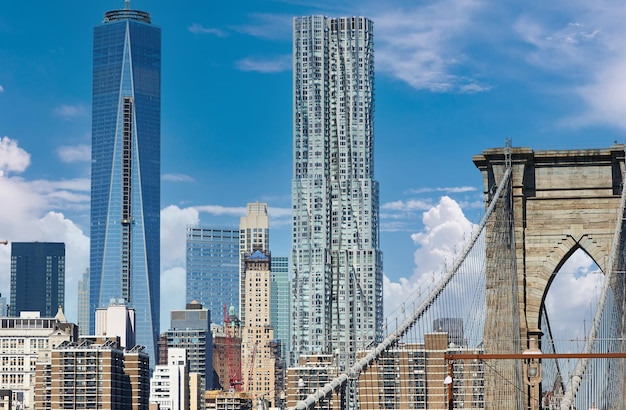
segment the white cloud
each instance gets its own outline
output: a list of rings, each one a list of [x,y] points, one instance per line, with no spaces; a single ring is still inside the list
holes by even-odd
[[[0,86],[0,93],[3,93],[4,92],[4,88],[1,84]]]
[[[177,267],[185,267],[186,244],[186,229],[188,225],[196,225],[199,221],[199,211],[192,207],[186,208],[180,208],[174,205],[171,205],[161,210],[161,264],[162,270]]]
[[[66,119],[71,119],[83,115],[85,112],[85,108],[81,105],[62,105],[54,109],[55,114],[62,117]]]
[[[422,231],[412,234],[411,238],[418,247],[414,253],[415,268],[413,274],[410,278],[400,278],[398,282],[392,282],[385,277],[384,295],[385,313],[386,317],[392,312],[396,311],[398,301],[406,301],[411,297],[415,297],[416,292],[421,291],[426,292],[425,279],[436,272],[440,272],[445,264],[453,261],[465,238],[471,232],[473,225],[465,216],[457,202],[445,196],[440,198],[439,202],[423,213],[422,220],[424,227]]]
[[[442,197],[438,203],[423,214],[424,229],[410,236],[418,247],[414,254],[415,269],[411,277],[392,281],[388,277],[384,276],[384,291],[383,296],[385,317],[391,320],[396,317],[402,318],[402,306],[406,304],[407,314],[416,306],[409,305],[411,301],[425,297],[442,272],[451,266],[475,226],[467,219],[458,203],[450,198]],[[592,274],[597,268],[592,259],[581,250],[575,252],[565,263],[552,283],[546,296],[546,305],[554,333],[565,339],[577,338],[581,341],[586,336],[602,284],[603,274]]]
[[[163,181],[174,182],[195,182],[194,178],[188,175],[182,174],[165,174],[161,177]]]
[[[246,214],[246,207],[228,207],[220,205],[204,205],[202,206],[194,206],[195,209],[200,212],[204,212],[208,213],[212,215],[221,215],[242,216]]]
[[[0,139],[0,177],[7,171],[21,173],[30,165],[30,154],[18,146],[17,141],[11,139],[5,136]]]
[[[292,56],[289,54],[270,59],[265,59],[245,58],[236,62],[235,64],[236,68],[242,71],[252,71],[264,73],[273,73],[286,71],[292,69]]]
[[[270,39],[283,39],[290,38],[292,27],[293,16],[289,15],[283,15],[263,13],[255,13],[250,16],[255,21],[252,24],[235,26],[234,29],[245,34],[256,37]]]
[[[384,210],[403,211],[429,210],[433,205],[430,201],[426,200],[411,199],[406,201],[400,200],[387,203],[383,204],[380,208]]]
[[[181,208],[171,205],[161,210],[161,272],[160,277],[161,295],[160,318],[161,330],[165,330],[169,327],[171,310],[178,309],[183,309],[188,301],[185,300],[186,292],[186,226],[199,224],[199,212],[193,208]]]
[[[515,22],[514,26],[517,36],[531,47],[525,56],[529,63],[564,80],[565,86],[550,86],[548,90],[578,97],[584,106],[579,112],[558,121],[561,125],[577,127],[600,124],[626,129],[626,120],[623,114],[626,107],[626,44],[622,41],[626,34],[626,26],[622,23],[626,17],[626,7],[611,1],[601,0],[591,3],[580,1],[562,2],[564,12],[561,19],[555,20],[549,17],[553,13],[546,13],[545,7],[551,10],[559,4],[544,4],[528,11]]]
[[[192,25],[188,27],[188,31],[195,34],[211,34],[220,37],[224,37],[228,34],[227,33],[220,29],[216,28],[207,28],[197,23],[192,23]]]
[[[473,93],[489,90],[489,87],[470,77],[455,73],[465,58],[463,46],[467,40],[467,31],[475,22],[474,16],[482,9],[483,2],[478,0],[445,0],[427,3],[422,6],[413,8],[388,8],[376,15],[371,16],[376,26],[377,66],[379,70],[405,82],[415,89],[424,89],[436,92],[450,92]]]
[[[75,146],[63,146],[58,148],[57,153],[62,162],[66,163],[83,162],[87,162],[91,160],[91,146],[82,144]]]

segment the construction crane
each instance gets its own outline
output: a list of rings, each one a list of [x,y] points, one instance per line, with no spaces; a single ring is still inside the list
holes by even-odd
[[[229,387],[231,391],[241,391],[242,385],[240,363],[238,367],[234,362],[232,350],[231,327],[230,316],[228,310],[227,304],[223,304],[224,318],[224,327],[226,338],[225,337],[226,343],[226,353],[227,361],[229,372]]]

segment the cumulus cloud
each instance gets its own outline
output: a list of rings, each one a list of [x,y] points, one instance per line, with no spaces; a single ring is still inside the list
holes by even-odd
[[[76,179],[56,181],[42,180],[30,180],[0,174],[0,191],[3,199],[0,203],[0,238],[13,242],[47,241],[54,242],[64,242],[66,246],[66,314],[71,321],[76,319],[76,301],[77,283],[88,266],[89,248],[89,239],[83,232],[82,228],[59,211],[65,209],[88,209],[89,195],[84,193],[89,191],[89,179]],[[5,137],[0,140],[0,171],[24,172],[30,164],[30,154],[18,146],[17,141]],[[8,296],[10,288],[10,246],[0,248],[0,291]]]
[[[236,62],[235,64],[236,68],[242,71],[253,71],[263,73],[273,73],[286,71],[291,69],[292,65],[292,56],[289,54],[270,59],[245,58]]]
[[[30,154],[18,146],[18,142],[5,136],[0,139],[0,176],[7,172],[13,172],[22,173],[30,164]]]
[[[91,161],[91,146],[82,144],[75,146],[63,146],[58,148],[57,151],[58,156],[62,162],[67,163],[82,162],[86,162]]]
[[[604,279],[603,275],[590,257],[583,250],[577,250],[562,267],[551,284],[546,296],[545,305],[554,335],[565,335],[571,338],[582,340],[586,337],[595,309]],[[566,342],[562,339],[561,343]]]
[[[182,309],[188,301],[185,300],[186,288],[186,226],[199,224],[199,212],[193,208],[182,208],[172,205],[161,210],[161,325],[162,329],[167,329],[170,323],[169,312],[175,309]]]
[[[193,23],[188,27],[188,31],[195,34],[210,34],[214,35],[218,37],[224,37],[228,34],[227,33],[220,29],[216,28],[209,28],[205,27],[198,23]]]
[[[410,278],[400,278],[398,282],[392,282],[386,277],[384,291],[385,315],[398,310],[397,301],[404,301],[413,296],[420,290],[425,291],[424,280],[434,273],[441,272],[445,264],[453,261],[464,240],[469,234],[474,226],[465,216],[458,203],[449,197],[445,196],[440,198],[439,202],[423,213],[422,220],[424,227],[422,231],[412,234],[411,238],[417,247],[414,253],[415,268],[413,274]]]
[[[384,312],[388,320],[405,317],[414,307],[410,303],[416,300],[422,300],[445,271],[450,268],[475,227],[465,216],[459,203],[448,197],[444,196],[430,209],[422,214],[423,229],[410,235],[417,248],[414,253],[415,267],[412,276],[391,281],[388,277],[384,276]],[[582,340],[586,337],[604,278],[603,274],[595,274],[598,269],[592,259],[580,249],[571,255],[558,273],[547,293],[545,303],[554,333],[567,340],[573,339]],[[560,351],[567,351],[573,347],[569,345]],[[403,309],[407,310],[405,315]]]

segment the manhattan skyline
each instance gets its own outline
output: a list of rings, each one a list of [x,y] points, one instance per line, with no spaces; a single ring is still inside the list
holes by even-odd
[[[515,2],[426,2],[415,6],[404,2],[317,2],[243,1],[236,6],[192,1],[182,6],[134,0],[130,7],[148,11],[164,32],[162,203],[162,288],[184,294],[184,225],[194,223],[236,225],[248,202],[258,200],[269,203],[273,255],[287,255],[290,244],[291,115],[291,23],[293,16],[319,14],[331,16],[366,15],[375,23],[376,37],[376,169],[381,188],[381,249],[385,256],[385,304],[416,282],[416,276],[439,269],[442,254],[449,254],[468,221],[476,222],[482,213],[481,179],[470,158],[488,147],[503,146],[507,136],[515,145],[543,149],[605,147],[622,140],[626,128],[623,66],[626,62],[622,22],[626,9],[619,2],[528,4],[522,10]],[[66,315],[75,320],[76,283],[88,265],[91,33],[107,10],[124,7],[123,1],[46,3],[7,3],[0,18],[0,134],[0,190],[4,199],[0,204],[0,238],[15,241],[47,240],[67,242]],[[9,247],[0,246],[0,289],[8,295]],[[162,307],[161,316],[167,319],[169,310],[185,306],[182,298]],[[570,289],[585,289],[574,279]],[[577,298],[567,298],[570,311]]]

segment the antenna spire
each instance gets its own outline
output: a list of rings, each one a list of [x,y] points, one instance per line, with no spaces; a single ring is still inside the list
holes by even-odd
[[[125,7],[128,11],[130,8],[130,0],[125,0]]]

